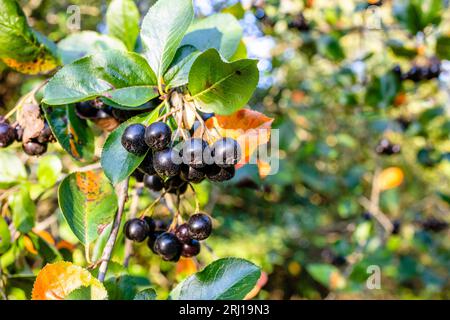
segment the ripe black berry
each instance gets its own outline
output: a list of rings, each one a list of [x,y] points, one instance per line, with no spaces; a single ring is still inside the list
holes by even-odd
[[[163,181],[159,176],[155,175],[147,175],[147,173],[144,177],[143,182],[144,180],[144,185],[151,190],[156,192],[162,190],[164,186],[164,182]]]
[[[160,151],[164,149],[170,144],[171,138],[172,133],[170,127],[166,123],[162,122],[156,122],[148,126],[145,133],[145,141],[147,145],[151,148],[156,151]]]
[[[166,231],[159,230],[155,230],[157,231],[151,232],[149,233],[148,238],[147,244],[150,249],[151,249],[153,253],[158,254],[155,250],[154,248],[155,242],[158,237]]]
[[[25,153],[31,156],[38,156],[44,154],[47,150],[47,144],[41,144],[37,142],[35,142],[29,141],[22,146]]]
[[[132,174],[133,178],[134,176],[136,180],[138,182],[143,182],[144,177],[144,173],[139,170],[135,170]]]
[[[54,137],[52,132],[47,122],[45,122],[44,127],[44,128],[40,133],[36,140],[40,143],[42,144],[50,142],[53,142],[55,138]]]
[[[199,183],[204,180],[205,176],[205,171],[202,169],[196,169],[187,165],[182,165],[181,169],[180,176],[184,181],[195,183]]]
[[[392,234],[396,235],[399,234],[401,226],[401,222],[399,220],[395,220],[393,223],[393,225]]]
[[[126,223],[124,227],[124,230],[126,238],[133,241],[140,242],[144,241],[147,237],[149,233],[149,227],[146,221],[144,220],[139,219],[135,218],[128,221]]]
[[[431,217],[420,223],[422,224],[423,229],[432,232],[440,232],[445,230],[449,227],[448,223],[442,220],[436,219],[438,218]]]
[[[207,215],[202,213],[198,213],[193,215],[189,218],[188,224],[189,228],[189,233],[191,238],[197,240],[203,240],[207,238],[208,238],[211,233],[212,229],[212,223],[211,218]]]
[[[184,257],[191,257],[196,256],[200,253],[201,247],[200,242],[196,240],[192,240],[188,243],[184,243],[182,244],[182,248],[181,255]]]
[[[414,81],[412,82],[417,82],[421,81],[423,76],[422,69],[418,66],[413,66],[404,76],[405,78]]]
[[[182,243],[188,243],[192,240],[191,239],[189,232],[189,228],[188,224],[184,223],[177,227],[175,234],[178,240]]]
[[[144,138],[145,134],[145,126],[141,124],[132,124],[126,128],[122,136],[122,140],[121,141],[124,148],[129,152],[139,156],[144,155],[148,151],[148,147],[145,142]]]
[[[201,139],[197,138],[193,138],[186,141],[184,144],[182,149],[183,163],[193,168],[198,169],[203,168],[207,164],[212,163],[210,157],[211,157],[207,142]]]
[[[391,155],[399,153],[401,149],[400,145],[394,144],[393,144],[387,139],[382,139],[377,146],[375,150],[378,154],[383,155]]]
[[[184,181],[178,176],[176,176],[169,178],[165,183],[165,187],[164,185],[165,190],[169,193],[176,194],[184,194],[187,190],[188,184]]]
[[[180,162],[179,156],[172,147],[164,150],[160,151],[154,153],[153,160],[153,164],[154,168],[159,175],[165,177],[170,177],[178,175],[180,171],[180,164],[174,162]]]
[[[241,149],[237,141],[231,138],[222,138],[214,143],[211,148],[212,152],[212,156],[214,160],[214,163],[221,167],[229,167],[234,165],[238,163],[241,157]]]
[[[223,182],[229,180],[233,178],[235,174],[235,169],[234,167],[222,168],[214,164],[209,166],[208,167],[206,171],[206,176],[207,176],[209,180],[216,182]]]
[[[146,216],[143,218],[145,222],[146,222],[148,226],[149,234],[153,233],[154,232],[156,228],[156,224],[154,219],[148,216]]]
[[[166,232],[157,237],[154,246],[154,248],[157,253],[161,255],[164,260],[168,261],[173,260],[180,256],[181,252],[181,244],[173,233]]]
[[[99,109],[95,107],[93,101],[85,101],[83,102],[77,103],[75,107],[75,111],[78,116],[79,117],[83,119],[92,119],[97,118],[97,116]]]
[[[167,230],[170,223],[169,221],[161,220],[155,220],[155,230],[158,230],[163,231]]]
[[[15,141],[16,137],[16,132],[14,128],[8,123],[7,122],[3,122],[1,123],[0,124],[0,148],[4,148],[10,145]]]
[[[157,174],[153,166],[153,156],[152,152],[148,152],[146,156],[139,166],[138,169],[146,174],[151,175]]]

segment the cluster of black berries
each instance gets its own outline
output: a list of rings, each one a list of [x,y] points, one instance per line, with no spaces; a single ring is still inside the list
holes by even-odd
[[[124,227],[125,236],[130,240],[137,242],[143,242],[146,238],[148,246],[154,253],[160,255],[165,261],[178,261],[180,256],[187,257],[192,257],[199,254],[201,247],[199,241],[207,239],[211,233],[212,229],[212,222],[210,217],[203,213],[196,213],[189,218],[188,222],[180,225],[173,231],[167,230],[158,227],[155,221],[149,217],[145,217],[142,219],[135,218],[127,221]]]
[[[421,66],[415,65],[411,67],[411,69],[404,73],[402,71],[399,65],[395,66],[392,70],[401,80],[410,80],[416,83],[425,80],[429,80],[433,79],[438,78],[441,72],[441,63],[437,60],[432,60],[429,65],[425,66]]]
[[[307,32],[311,30],[310,26],[307,21],[302,12],[301,12],[293,18],[288,24],[288,27],[291,29],[295,29],[301,32]]]
[[[434,232],[439,232],[443,231],[447,229],[449,225],[448,223],[442,220],[438,219],[434,217],[430,217],[432,218],[428,218],[420,223],[423,229],[427,231]]]
[[[152,100],[144,105],[132,110],[126,110],[114,108],[106,104],[100,100],[96,99],[77,103],[75,106],[77,116],[83,119],[96,121],[97,120],[112,118],[116,120],[117,122],[122,123],[135,116],[143,113],[147,113],[153,110],[156,106],[156,101]]]
[[[48,143],[54,142],[56,141],[50,128],[47,122],[45,120],[44,127],[36,138],[34,138],[27,142],[23,142],[22,146],[25,153],[32,156],[38,156],[44,154],[47,150]],[[9,146],[15,141],[22,142],[23,132],[23,128],[19,125],[12,126],[9,121],[0,116],[0,148],[4,148]]]
[[[198,138],[192,138],[180,143],[181,147],[171,147],[172,139],[172,132],[169,126],[164,122],[155,122],[147,127],[141,124],[132,124],[125,129],[121,141],[124,148],[129,152],[139,156],[146,155],[134,176],[144,182],[145,186],[154,191],[164,190],[170,193],[181,194],[186,191],[189,183],[198,183],[207,178],[212,181],[220,182],[232,179],[235,174],[235,165],[240,160],[241,152],[239,145],[236,140],[229,138],[222,138],[210,146],[205,140]]]
[[[384,155],[389,155],[398,154],[401,150],[401,149],[400,145],[391,143],[389,140],[384,138],[385,139],[382,139],[376,147],[375,150],[377,154]]]

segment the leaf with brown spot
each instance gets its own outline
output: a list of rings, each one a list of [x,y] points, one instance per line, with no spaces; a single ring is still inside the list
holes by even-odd
[[[58,195],[60,208],[70,227],[82,244],[87,245],[97,239],[102,228],[111,223],[117,209],[117,197],[112,186],[102,171],[88,171],[86,172],[76,172],[69,175],[63,180],[59,188]]]
[[[82,287],[91,287],[91,300],[103,300],[107,299],[107,292],[103,285],[87,270],[81,267],[75,265],[70,262],[58,262],[53,264],[47,264],[38,274],[35,281],[32,292],[32,300],[63,300],[73,291]]]

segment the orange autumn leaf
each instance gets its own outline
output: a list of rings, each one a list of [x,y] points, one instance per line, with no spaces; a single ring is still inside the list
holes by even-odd
[[[193,274],[197,272],[198,270],[196,263],[194,262],[192,258],[180,258],[176,265],[176,275],[188,276]]]
[[[267,273],[263,271],[262,273],[261,271],[261,275],[255,286],[244,298],[244,300],[250,300],[257,296],[260,291],[268,281],[268,277]]]
[[[60,240],[56,245],[57,250],[66,249],[72,252],[73,251],[75,250],[76,246],[69,242],[64,240]]]
[[[394,100],[394,106],[398,107],[406,103],[407,99],[407,97],[405,92],[399,92],[401,93],[397,94]]]
[[[47,264],[38,274],[32,290],[32,300],[63,300],[73,291],[81,287],[91,287],[92,300],[103,300],[107,298],[107,292],[103,285],[88,271],[81,267],[75,265],[69,262],[59,262],[51,264]]]
[[[266,178],[269,174],[271,170],[271,168],[270,163],[267,162],[262,160],[258,160],[257,164],[258,166],[258,170],[259,174],[262,179]]]
[[[206,125],[214,137],[214,141],[222,137],[229,137],[237,140],[241,147],[242,153],[242,160],[237,164],[236,168],[239,168],[248,163],[253,153],[257,150],[258,146],[269,143],[270,137],[270,131],[272,123],[274,119],[270,118],[259,112],[247,109],[242,109],[228,116],[217,115],[207,120]],[[195,134],[197,136],[202,133],[200,127]],[[208,141],[212,143],[213,141]]]
[[[23,238],[23,244],[26,250],[32,254],[37,255],[38,253],[38,252],[34,245],[32,241],[29,237],[25,235]]]
[[[386,190],[390,189],[395,188],[402,184],[404,178],[404,174],[402,170],[400,168],[396,167],[390,167],[385,169],[379,174],[378,179],[377,177],[380,190]]]
[[[33,232],[48,243],[54,246],[56,243],[51,234],[48,232],[44,230],[33,230]]]

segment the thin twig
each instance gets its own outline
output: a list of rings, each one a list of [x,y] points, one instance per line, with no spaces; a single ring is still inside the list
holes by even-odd
[[[110,235],[107,242],[103,252],[101,260],[103,260],[100,266],[98,278],[100,282],[104,282],[108,266],[117,237],[119,230],[126,201],[128,197],[128,188],[129,180],[128,178],[122,182],[118,184],[116,188],[118,196],[118,208],[113,224]]]
[[[142,184],[139,184],[133,191],[130,207],[130,210],[129,219],[132,219],[136,217],[138,211],[139,205],[139,198],[142,193],[143,188]],[[133,251],[133,243],[131,240],[127,239],[125,240],[124,259],[124,267],[128,267],[131,255],[132,255]]]

